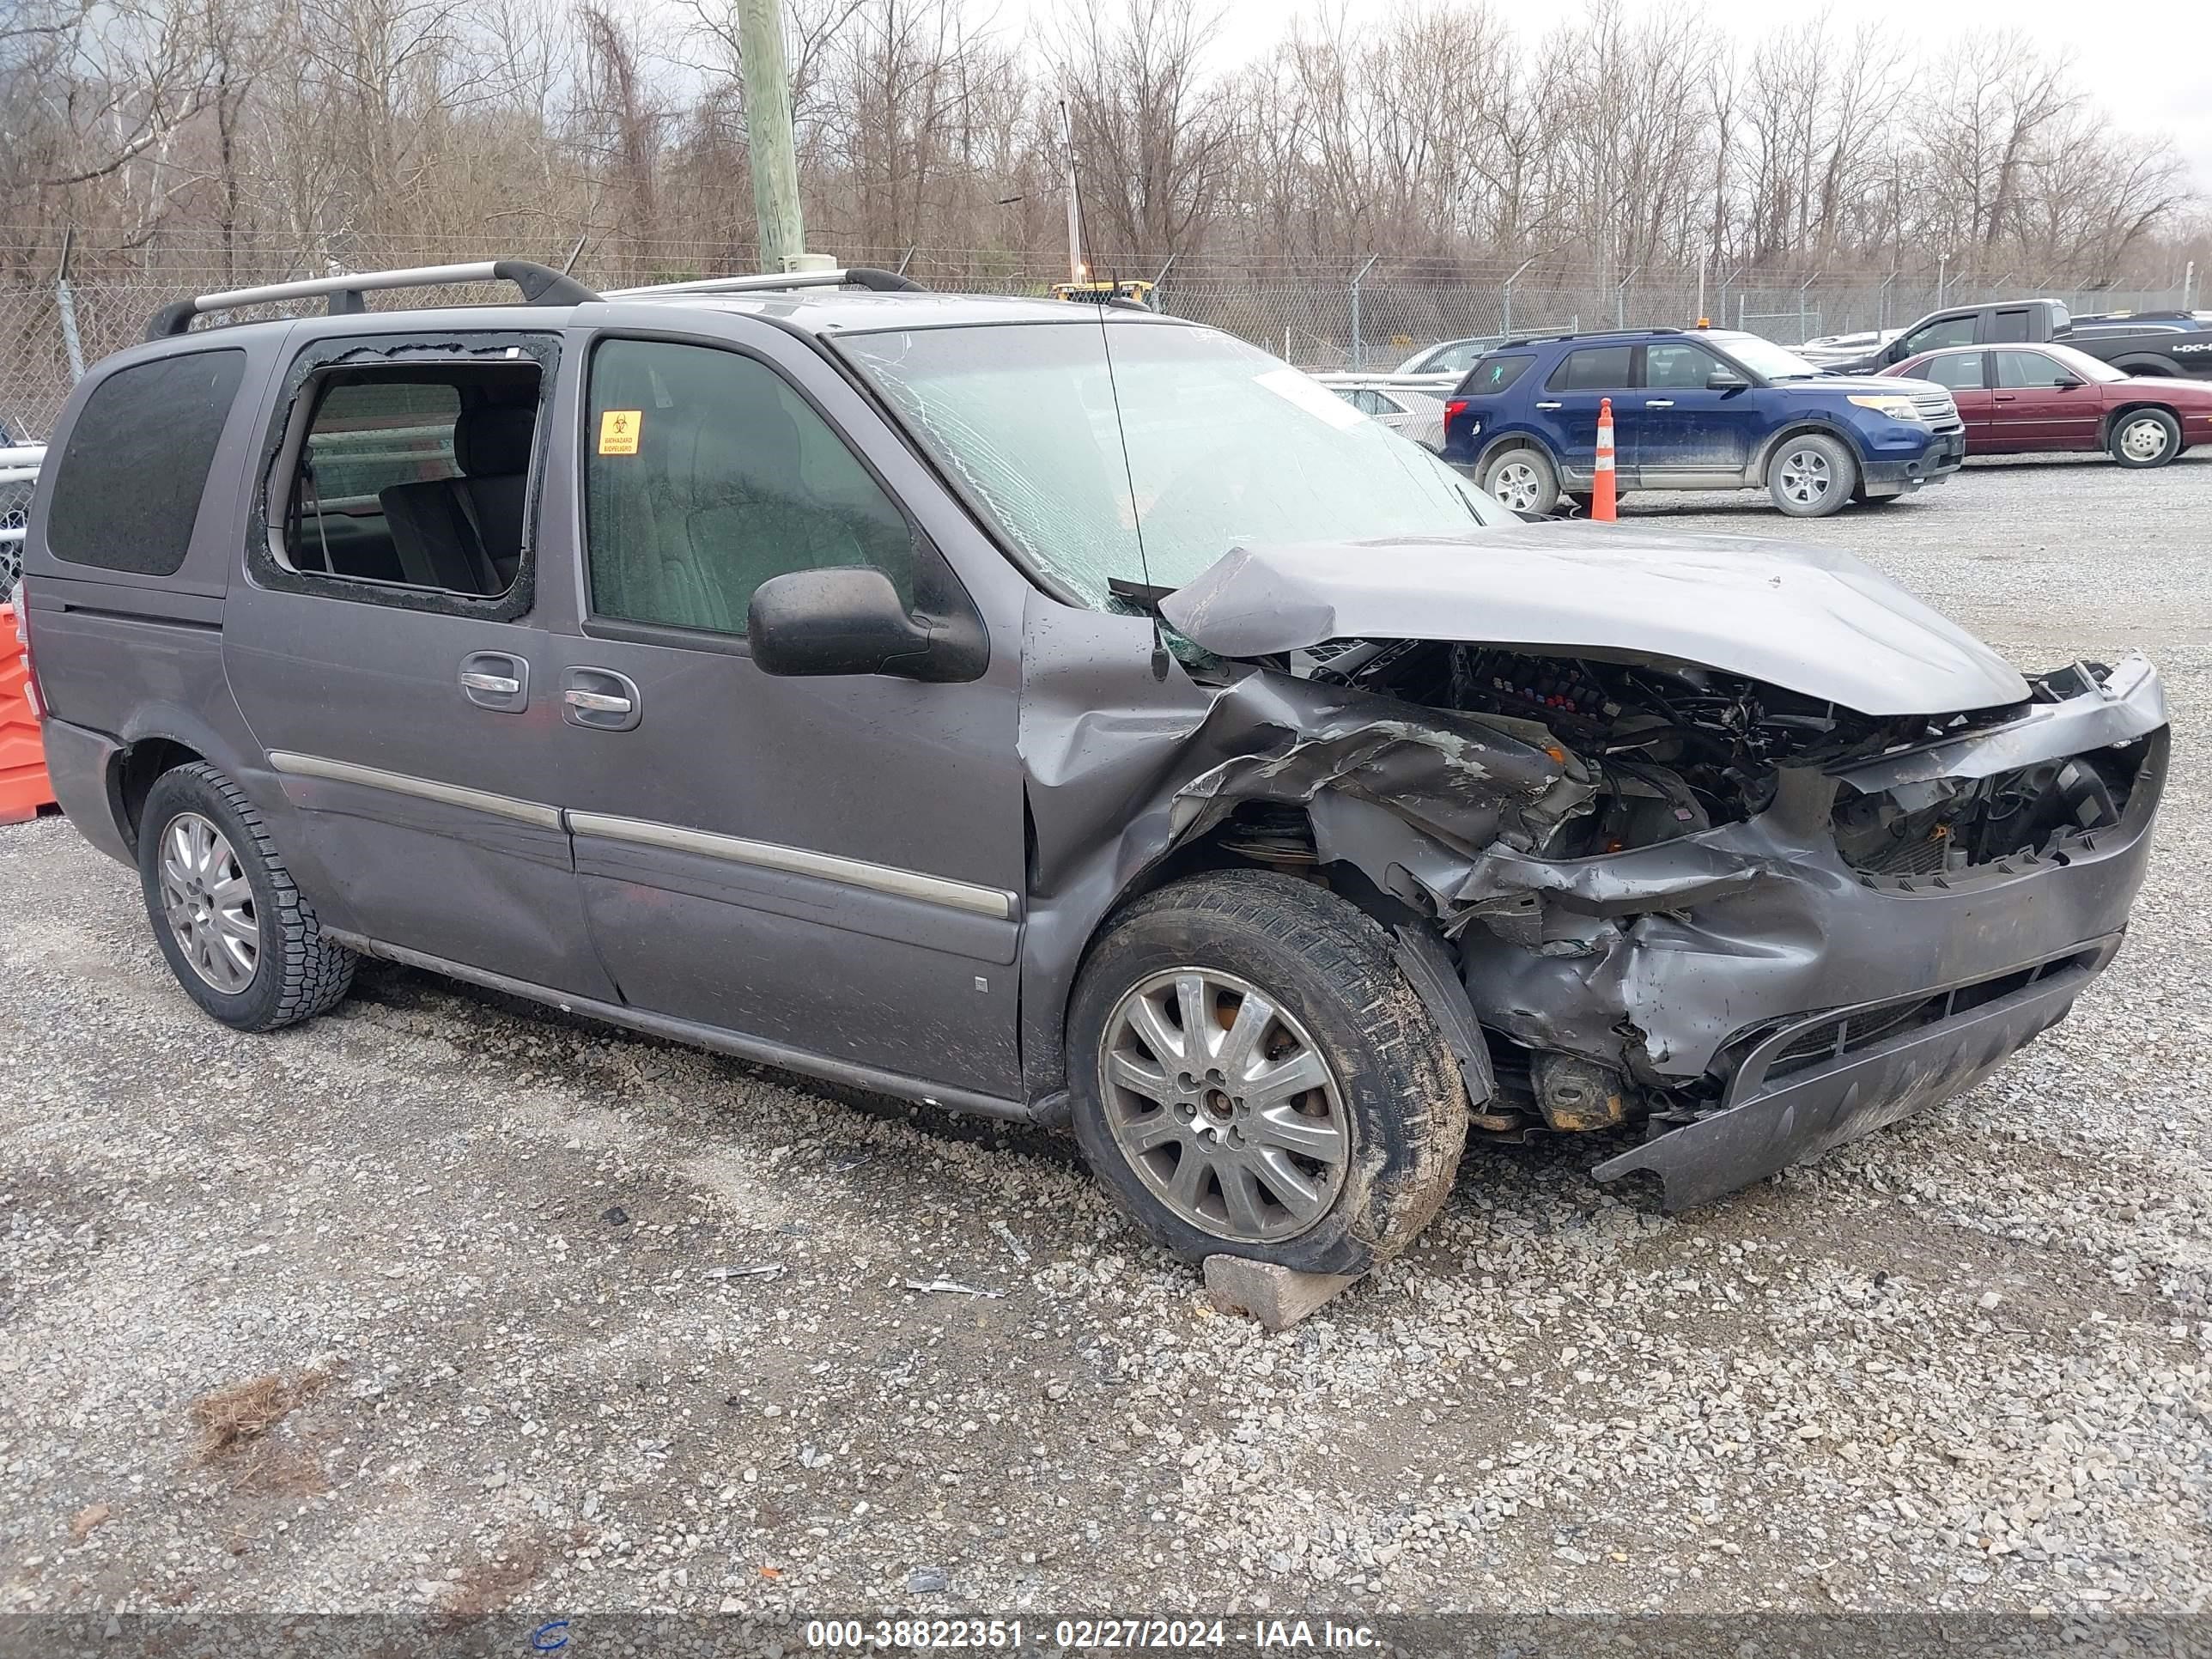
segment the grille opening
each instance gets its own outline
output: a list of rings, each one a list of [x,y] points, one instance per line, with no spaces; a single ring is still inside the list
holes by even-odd
[[[1911,1030],[1935,1024],[2011,994],[2066,969],[2094,963],[2095,951],[2076,952],[1965,985],[1939,994],[1860,1012],[1811,1026],[1793,1038],[1768,1061],[1764,1076],[1769,1082],[1846,1056]]]
[[[2139,744],[2109,748],[2002,772],[1984,779],[1942,779],[1872,794],[1841,790],[1831,817],[1835,842],[1845,863],[1862,875],[1887,880],[1935,878],[1970,872],[2010,858],[2051,856],[2119,823],[2146,750]]]

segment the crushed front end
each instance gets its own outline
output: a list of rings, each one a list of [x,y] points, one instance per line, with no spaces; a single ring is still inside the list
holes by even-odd
[[[1530,654],[1472,644],[1404,641],[1339,643],[1307,654],[1300,677],[1445,709],[1560,757],[1578,795],[1556,786],[1511,838],[1450,852],[1406,820],[1341,824],[1350,803],[1317,802],[1316,829],[1453,940],[1471,1004],[1490,1039],[1497,1089],[1475,1121],[1496,1134],[1641,1125],[1649,1138],[1596,1169],[1601,1180],[1644,1170],[1661,1178],[1669,1209],[1699,1203],[1957,1094],[2057,1019],[2117,951],[2146,860],[2168,750],[2164,696],[2148,662],[2075,665],[2030,680],[2027,701],[1960,714],[1871,718],[1778,687],[1691,665]]]

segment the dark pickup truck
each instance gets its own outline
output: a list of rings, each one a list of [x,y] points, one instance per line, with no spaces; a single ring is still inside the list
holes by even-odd
[[[1944,309],[1924,317],[1886,345],[1860,359],[1826,366],[1828,373],[1851,375],[1873,374],[1891,365],[1937,349],[2010,343],[2064,343],[2132,375],[2212,378],[2212,330],[2185,313],[2162,314],[2157,318],[2105,316],[2076,321],[2057,300],[2039,299]]]

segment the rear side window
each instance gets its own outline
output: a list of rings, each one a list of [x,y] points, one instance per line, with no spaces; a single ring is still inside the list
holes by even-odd
[[[1904,356],[1928,351],[1975,343],[1976,319],[1972,315],[1937,319],[1925,325],[1905,336],[1902,343]]]
[[[2025,308],[2002,309],[1994,313],[1989,340],[1997,343],[2021,342],[2030,338],[2029,312]]]
[[[1952,390],[1980,390],[1984,388],[1984,353],[1972,352],[1940,356],[1931,359],[1919,369],[1913,371],[1910,377],[1928,380]]]
[[[71,430],[58,469],[46,530],[47,544],[58,560],[151,577],[173,575],[184,562],[218,441],[242,379],[246,353],[234,349],[181,354],[125,368],[106,378],[93,392]]]
[[[911,605],[915,574],[915,537],[905,519],[835,430],[771,368],[736,352],[686,344],[617,338],[602,343],[592,357],[586,433],[586,550],[592,611],[600,617],[743,636],[755,587],[774,576],[807,568],[865,566],[882,570]]]
[[[1602,348],[1586,348],[1570,352],[1548,378],[1547,389],[1560,391],[1625,389],[1629,386],[1632,348],[1625,345]]]
[[[535,362],[516,356],[507,360],[348,366],[325,372],[301,393],[313,398],[300,457],[283,495],[281,546],[291,569],[303,574],[479,598],[499,598],[513,589],[524,562],[529,516],[528,477],[535,445],[542,371]]]
[[[1459,388],[1459,395],[1483,395],[1501,392],[1512,386],[1528,368],[1534,359],[1528,355],[1509,356],[1492,356],[1480,362]]]

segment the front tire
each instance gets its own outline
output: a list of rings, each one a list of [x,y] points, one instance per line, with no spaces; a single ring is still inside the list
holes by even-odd
[[[1524,445],[1517,445],[1501,451],[1483,465],[1480,487],[1510,510],[1543,514],[1555,513],[1562,495],[1557,469],[1545,451]]]
[[[313,908],[299,892],[257,812],[236,784],[212,766],[198,762],[162,774],[149,792],[139,822],[138,848],[143,899],[160,946],[181,988],[211,1017],[238,1030],[258,1032],[277,1029],[326,1012],[348,994],[356,960],[355,953],[323,938]]]
[[[1116,920],[1085,967],[1070,1004],[1068,1063],[1076,1135],[1092,1169],[1149,1236],[1187,1261],[1229,1253],[1308,1273],[1358,1274],[1400,1253],[1443,1206],[1468,1133],[1466,1092],[1449,1051],[1395,959],[1383,928],[1346,901],[1310,882],[1260,871],[1229,871],[1179,881],[1138,902]]]
[[[1785,439],[1776,451],[1767,470],[1768,489],[1772,503],[1786,515],[1807,518],[1827,516],[1839,510],[1858,488],[1859,471],[1853,452],[1839,440],[1820,434],[1804,433]]]
[[[2180,424],[2171,412],[2162,408],[2131,409],[2114,420],[2107,447],[2113,459],[2123,467],[2139,470],[2165,465],[2175,459],[2183,447]]]

